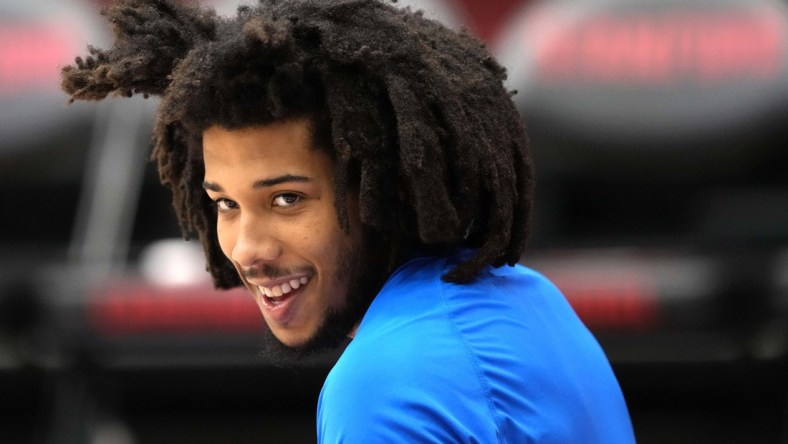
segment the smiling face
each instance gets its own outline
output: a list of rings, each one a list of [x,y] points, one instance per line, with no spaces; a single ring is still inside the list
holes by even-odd
[[[255,298],[270,330],[279,341],[290,347],[302,347],[315,339],[337,313],[346,313],[352,320],[341,328],[347,330],[360,320],[359,307],[348,294],[354,291],[355,282],[363,275],[363,239],[356,198],[350,192],[347,205],[350,230],[348,234],[340,227],[334,203],[333,161],[326,152],[313,148],[309,120],[294,120],[231,131],[214,125],[203,132],[203,151],[205,170],[204,188],[216,205],[218,241],[224,254],[234,265],[245,284]]]

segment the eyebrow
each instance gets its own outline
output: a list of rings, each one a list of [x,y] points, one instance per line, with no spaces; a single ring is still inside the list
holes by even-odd
[[[304,176],[287,174],[254,182],[253,188],[264,188],[286,183],[294,182],[299,183],[312,182],[311,178]],[[222,192],[223,190],[221,186],[217,184],[208,181],[204,181],[201,186],[207,190],[217,192]]]

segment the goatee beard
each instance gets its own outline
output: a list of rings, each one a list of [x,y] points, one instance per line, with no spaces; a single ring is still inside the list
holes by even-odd
[[[261,355],[273,361],[277,366],[290,367],[296,367],[309,366],[325,360],[332,360],[336,358],[336,352],[343,349],[350,341],[348,334],[350,329],[346,330],[335,325],[330,325],[331,320],[327,317],[325,322],[307,342],[294,346],[289,346],[283,343],[267,328],[261,340]]]
[[[313,360],[318,359],[331,351],[346,346],[349,341],[348,336],[361,320],[388,276],[389,272],[383,255],[372,253],[360,246],[358,249],[348,248],[340,254],[338,267],[333,277],[338,283],[346,279],[349,283],[344,305],[340,307],[330,307],[325,314],[322,322],[313,335],[304,342],[293,346],[287,345],[278,340],[270,330],[265,331],[262,341],[262,354],[274,360],[280,365],[288,366],[309,364]],[[364,242],[365,246],[371,242]],[[365,240],[370,241],[368,236]]]

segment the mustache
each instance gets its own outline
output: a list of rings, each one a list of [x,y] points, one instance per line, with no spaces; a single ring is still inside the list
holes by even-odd
[[[310,278],[316,274],[316,272],[314,268],[310,266],[281,268],[270,264],[263,264],[265,265],[254,267],[245,267],[241,269],[240,273],[242,277],[248,280],[258,278],[276,279],[299,274],[304,274]]]

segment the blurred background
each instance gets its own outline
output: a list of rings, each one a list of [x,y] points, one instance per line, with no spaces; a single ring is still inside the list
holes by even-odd
[[[553,279],[600,341],[622,383],[639,443],[788,443],[788,97],[788,12],[785,0],[421,0],[400,1],[452,26],[463,27],[485,40],[509,72],[508,85],[529,129],[539,177],[534,237],[523,262]],[[112,36],[96,11],[102,2],[87,0],[0,0],[0,273],[0,443],[314,443],[315,406],[321,384],[337,353],[322,356],[297,367],[282,367],[259,353],[263,322],[254,303],[240,291],[212,291],[198,246],[181,240],[167,194],[147,160],[155,100],[131,99],[69,105],[59,89],[59,67],[86,53],[87,42],[106,47]],[[207,1],[225,15],[234,12],[236,1]]]

